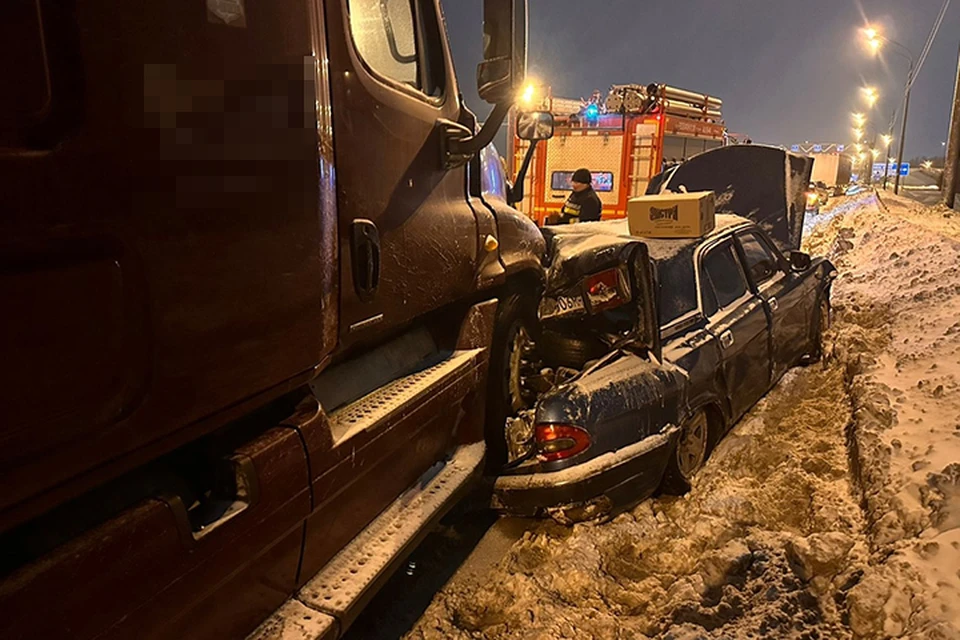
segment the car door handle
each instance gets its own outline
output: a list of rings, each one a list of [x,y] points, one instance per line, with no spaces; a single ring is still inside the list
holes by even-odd
[[[727,349],[731,347],[734,343],[734,336],[730,330],[726,330],[720,334],[720,341],[722,348]]]
[[[771,297],[768,299],[768,303],[772,311],[777,311],[779,307],[779,304],[776,298],[777,297]]]

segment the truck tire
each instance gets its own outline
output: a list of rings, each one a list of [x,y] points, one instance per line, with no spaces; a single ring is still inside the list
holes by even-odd
[[[506,419],[517,414],[521,410],[532,407],[536,400],[523,390],[521,382],[522,367],[527,366],[524,352],[531,351],[535,348],[534,339],[537,327],[534,304],[530,300],[537,300],[536,296],[511,293],[504,298],[498,307],[488,374],[488,399],[485,424],[485,433],[487,448],[487,470],[492,473],[497,473],[507,461],[507,446],[504,430]]]
[[[661,492],[668,495],[682,495],[690,491],[692,478],[704,465],[708,457],[712,441],[711,422],[707,413],[704,409],[700,409],[685,420],[681,426],[681,432],[674,450],[671,454],[660,487]]]

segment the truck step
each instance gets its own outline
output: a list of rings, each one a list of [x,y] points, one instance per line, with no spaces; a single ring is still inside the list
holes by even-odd
[[[400,496],[343,549],[294,596],[257,629],[247,640],[332,640],[347,628],[384,582],[469,488],[472,480],[481,473],[486,448],[483,442],[459,446],[449,459],[434,466],[423,475],[412,488]]]
[[[464,371],[472,367],[483,353],[483,349],[456,350],[443,360],[418,372],[404,376],[393,381],[332,413],[330,417],[331,430],[335,442],[341,442],[389,418],[392,414],[401,412],[421,399],[423,395],[437,392],[437,385],[454,378]]]
[[[385,580],[469,487],[472,479],[480,473],[485,453],[485,444],[481,442],[459,447],[448,461],[440,463],[423,475],[413,488],[400,496],[299,591],[298,599],[312,609],[336,617],[345,629]]]
[[[337,636],[337,620],[332,617],[309,608],[302,603],[291,598],[247,637],[247,640],[334,640]]]

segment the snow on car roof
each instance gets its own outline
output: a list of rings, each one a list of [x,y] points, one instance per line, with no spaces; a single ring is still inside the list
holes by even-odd
[[[681,252],[684,248],[701,243],[705,240],[718,234],[729,228],[751,222],[746,217],[730,214],[716,214],[715,219],[715,228],[706,236],[695,238],[645,238],[630,236],[627,219],[621,219],[593,222],[588,222],[569,225],[559,225],[547,227],[550,233],[557,235],[578,235],[595,234],[612,235],[639,240],[647,245],[650,258],[656,261],[667,260]]]

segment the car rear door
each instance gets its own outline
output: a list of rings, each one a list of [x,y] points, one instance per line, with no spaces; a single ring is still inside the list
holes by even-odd
[[[771,329],[772,380],[776,380],[789,368],[797,363],[807,347],[809,335],[809,314],[812,298],[807,293],[802,275],[785,268],[787,264],[762,232],[755,228],[737,234],[738,246],[745,270],[757,295],[762,299],[767,311]]]
[[[770,381],[769,325],[763,301],[749,289],[733,240],[729,237],[707,248],[700,257],[698,270],[702,307],[708,319],[708,329],[717,339],[721,347],[723,375],[734,419],[738,419],[768,390]]]

